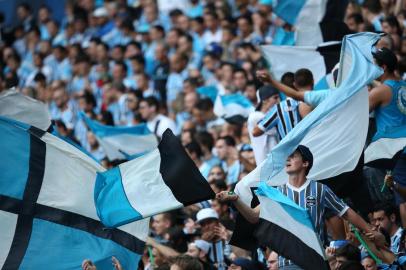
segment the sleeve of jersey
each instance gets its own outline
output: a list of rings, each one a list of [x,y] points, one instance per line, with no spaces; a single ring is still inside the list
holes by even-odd
[[[264,117],[258,124],[258,128],[265,132],[269,131],[272,128],[277,125],[278,118],[276,106],[273,106],[267,113]],[[279,106],[278,104],[277,106]]]
[[[312,90],[314,91],[306,91],[304,94],[304,102],[310,106],[314,108],[318,106],[321,102],[327,98],[329,90],[322,90],[316,91]]]
[[[337,197],[331,189],[326,186],[324,186],[324,201],[325,207],[326,207],[336,213],[340,217],[345,214],[345,212],[350,208],[338,197]]]

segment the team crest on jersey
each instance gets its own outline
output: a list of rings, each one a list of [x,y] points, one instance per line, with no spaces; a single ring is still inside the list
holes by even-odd
[[[406,115],[406,88],[403,86],[399,89],[398,94],[397,106],[400,112]]]
[[[307,208],[312,207],[316,205],[316,199],[315,197],[310,195],[311,196],[306,197],[306,206]]]

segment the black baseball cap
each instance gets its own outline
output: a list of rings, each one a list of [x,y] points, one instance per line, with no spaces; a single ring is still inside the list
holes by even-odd
[[[303,160],[309,162],[309,166],[307,170],[307,174],[309,172],[313,165],[313,155],[308,147],[307,147],[303,145],[299,145],[296,149],[295,151],[298,151],[301,155]]]
[[[269,85],[265,85],[261,87],[257,90],[258,107],[257,105],[256,111],[260,109],[262,105],[262,101],[267,99],[277,94],[279,94],[279,91],[275,88]]]
[[[376,60],[379,66],[383,64],[387,66],[390,71],[394,71],[397,67],[398,61],[396,55],[389,49],[385,47],[381,47],[383,48],[376,49],[372,51],[372,54],[373,56]]]

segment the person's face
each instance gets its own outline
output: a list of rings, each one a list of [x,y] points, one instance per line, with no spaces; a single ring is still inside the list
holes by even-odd
[[[214,59],[210,56],[205,56],[203,59],[203,64],[205,68],[211,71],[214,71],[216,67],[216,63],[215,59]]]
[[[287,160],[285,167],[287,174],[293,174],[298,173],[303,170],[307,170],[306,169],[308,165],[308,162],[304,162],[300,153],[296,151],[288,157]]]
[[[272,251],[268,257],[267,262],[268,266],[268,270],[278,270],[278,257],[277,253],[273,252]]]
[[[173,70],[175,72],[181,72],[184,66],[183,60],[180,59],[182,58],[177,55],[173,55],[170,59],[170,64],[171,70]]]
[[[279,103],[280,101],[280,96],[277,94],[274,95],[267,99],[263,101],[263,104],[268,108],[270,108],[274,106],[274,105]]]
[[[221,74],[222,80],[223,80],[227,82],[231,82],[233,77],[233,68],[229,65],[225,65],[223,66],[222,66],[221,70]]]
[[[227,205],[223,205],[218,202],[217,200],[213,200],[212,203],[212,209],[216,211],[219,216],[223,216],[222,215],[227,212],[228,205],[227,207]]]
[[[178,15],[177,22],[177,27],[187,32],[189,29],[189,20],[187,16],[183,15],[179,16]]]
[[[28,14],[27,10],[23,7],[18,7],[17,10],[17,15],[20,20],[24,20],[28,15]]]
[[[191,50],[192,49],[191,45],[187,39],[186,37],[182,36],[178,39],[178,41],[177,46],[178,44],[178,50],[179,52],[183,52],[185,53]]]
[[[215,29],[217,26],[217,22],[215,18],[213,16],[209,14],[204,16],[204,24],[206,28],[211,29]]]
[[[139,101],[137,97],[138,96],[132,95],[134,94],[129,94],[126,100],[127,102],[127,106],[130,111],[134,111],[137,110]]]
[[[225,142],[225,141],[221,139],[216,142],[216,148],[217,154],[219,158],[219,159],[224,160],[227,158],[228,152],[228,147]]]
[[[196,104],[197,100],[197,95],[190,93],[192,94],[187,94],[184,99],[184,103],[185,109],[187,112],[191,112]]]
[[[382,22],[382,28],[383,32],[384,32],[388,34],[392,34],[393,30],[393,28],[386,22]]]
[[[156,233],[158,235],[163,236],[163,235],[168,227],[169,228],[170,225],[169,222],[163,217],[164,216],[160,214],[155,216],[154,215],[153,220],[152,227]]]
[[[213,232],[216,227],[217,227],[219,223],[217,219],[207,219],[200,222],[201,230],[202,234],[209,231]]]
[[[193,138],[191,132],[187,131],[186,133],[186,131],[181,133],[181,139],[182,145],[186,145],[192,142]],[[197,155],[190,153],[186,148],[187,152],[191,158],[193,160],[197,159]]]
[[[217,167],[213,167],[210,172],[208,178],[210,178],[210,180],[221,180],[225,178],[225,176],[224,172],[220,167],[216,166]]]
[[[142,75],[140,75],[136,76],[136,78],[137,84],[140,89],[145,90],[149,88],[149,81],[146,76]]]
[[[98,145],[96,144],[98,144],[96,139],[93,133],[92,132],[88,132],[87,134],[87,138],[88,142],[91,147],[96,146]]]
[[[170,270],[184,270],[182,268],[175,264],[172,264],[170,268]]]
[[[147,102],[141,101],[139,107],[139,111],[141,115],[141,117],[145,120],[147,120],[152,116],[153,112],[153,106],[149,106]]]
[[[335,269],[337,269],[338,270],[344,262],[348,261],[347,260],[346,258],[341,256],[337,256],[336,259]]]
[[[242,18],[238,20],[238,27],[241,32],[242,35],[245,36],[249,35],[252,31],[251,27],[248,21],[248,20]]]
[[[171,47],[175,47],[177,43],[178,37],[178,35],[176,31],[169,31],[166,37],[166,43]]]
[[[392,223],[388,216],[386,216],[384,211],[382,210],[373,213],[373,218],[374,224],[376,228],[382,228],[389,232],[392,226]]]
[[[349,18],[346,23],[349,29],[354,32],[358,32],[358,26],[353,18]]]
[[[242,267],[240,266],[234,265],[236,264],[232,264],[226,269],[231,270],[242,270]]]
[[[246,160],[252,164],[255,164],[255,159],[254,152],[252,151],[242,151],[241,154],[242,157],[246,159]]]
[[[199,33],[203,31],[203,25],[198,22],[194,20],[192,21],[191,22],[191,28],[193,32]]]
[[[151,23],[155,21],[157,18],[157,13],[155,7],[153,5],[149,5],[144,8],[144,14],[147,21],[147,22]]]
[[[63,108],[63,105],[64,107],[66,101],[65,98],[66,97],[64,91],[60,90],[58,90],[54,92],[53,99],[55,103],[58,108]]]
[[[125,77],[125,73],[121,65],[115,65],[113,66],[112,75],[113,79],[117,80],[121,80]]]
[[[246,78],[242,72],[236,72],[235,74],[234,72],[233,80],[234,84],[237,88],[238,89],[244,89],[246,85],[247,81]]]
[[[375,262],[372,258],[371,258],[368,257],[363,260],[362,261],[362,266],[363,266],[365,270],[377,270],[377,266]]]
[[[198,125],[204,125],[205,123],[204,115],[202,111],[196,108],[193,108],[192,113],[194,120]]]
[[[103,45],[98,45],[96,51],[97,59],[100,61],[108,57],[108,55],[107,51]]]
[[[188,251],[187,249],[186,255],[188,255],[192,257],[198,258],[199,256],[200,251],[199,250],[194,243],[190,243],[188,246]]]

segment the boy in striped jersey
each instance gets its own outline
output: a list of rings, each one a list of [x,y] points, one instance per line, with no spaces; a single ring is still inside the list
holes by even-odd
[[[316,231],[322,242],[325,240],[324,229],[324,214],[328,210],[341,217],[353,224],[362,231],[379,246],[383,246],[384,242],[384,238],[380,233],[373,231],[371,226],[364,221],[357,213],[350,208],[327,187],[319,182],[312,181],[306,177],[312,166],[313,158],[312,154],[306,146],[299,145],[297,149],[288,157],[285,168],[288,175],[288,183],[278,187],[281,192],[303,208],[307,209],[312,220]],[[225,201],[232,201],[240,213],[251,223],[257,223],[259,220],[260,205],[253,209],[243,203],[236,194],[230,194],[226,192],[221,192],[217,194],[217,199]],[[288,259],[280,258],[279,263],[280,269],[301,269],[296,266]]]
[[[287,99],[272,107],[254,129],[253,134],[254,137],[260,136],[274,127],[277,127],[280,139],[284,138],[298,123],[305,116],[311,111],[311,107],[303,103],[288,97]],[[294,75],[294,86],[301,92],[313,89],[314,80],[311,71],[307,69],[299,69]],[[268,78],[269,77],[259,76],[257,77],[265,83],[269,83]],[[257,73],[260,75],[263,73]]]

